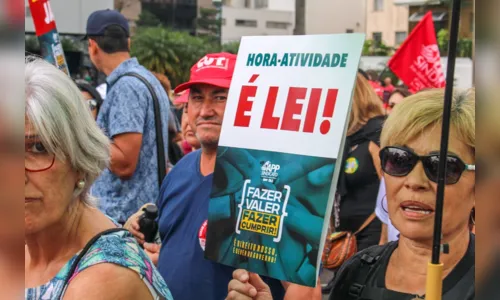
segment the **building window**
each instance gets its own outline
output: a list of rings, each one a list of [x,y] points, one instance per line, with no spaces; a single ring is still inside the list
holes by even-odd
[[[251,1],[249,0],[245,0],[245,4],[244,2],[245,8],[251,8]]]
[[[257,27],[257,21],[255,20],[236,20],[235,23],[236,26],[243,27]]]
[[[398,45],[402,44],[406,38],[407,36],[407,32],[403,31],[399,32],[396,32],[395,35],[395,44]]]
[[[354,33],[354,30],[352,29],[346,29],[346,33]]]
[[[285,29],[285,31],[288,27],[288,23],[284,22],[267,21],[266,23],[266,27],[272,29]]]
[[[226,20],[227,19],[223,18],[221,20],[221,26],[225,26],[226,24]]]
[[[374,11],[382,11],[383,9],[384,0],[374,0]]]
[[[382,32],[373,32],[372,37],[375,45],[377,45],[377,46],[381,44],[382,40]]]
[[[256,0],[255,3],[255,8],[258,9],[263,9],[268,8],[268,0]]]

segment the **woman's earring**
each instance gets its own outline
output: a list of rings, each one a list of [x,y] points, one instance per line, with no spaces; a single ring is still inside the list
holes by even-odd
[[[77,184],[77,188],[79,189],[83,189],[84,188],[86,183],[85,184],[85,180],[81,179],[83,180],[79,180]]]

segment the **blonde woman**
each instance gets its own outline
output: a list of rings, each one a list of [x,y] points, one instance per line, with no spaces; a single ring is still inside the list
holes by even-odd
[[[381,246],[372,247],[356,255],[342,267],[335,279],[329,300],[339,300],[364,299],[368,300],[399,299],[424,299],[427,265],[430,260],[432,251],[437,180],[443,109],[444,89],[421,92],[408,98],[396,107],[385,123],[381,138],[381,165],[386,185],[389,215],[394,225],[400,232],[400,240]],[[469,223],[471,212],[475,205],[475,90],[455,92],[452,107],[449,145],[443,217],[443,229],[442,243],[448,245],[449,253],[441,255],[441,260],[444,265],[443,278],[443,300],[474,299],[475,235],[469,231]]]
[[[335,227],[337,231],[343,231],[356,232],[368,218],[372,216],[376,203],[377,193],[379,188],[381,173],[379,155],[379,141],[383,123],[385,119],[382,103],[367,80],[358,72],[352,107],[343,157],[343,169],[340,174],[337,191],[338,195],[335,206],[336,223]],[[358,251],[379,243],[381,230],[381,223],[375,217],[368,226],[356,236]]]

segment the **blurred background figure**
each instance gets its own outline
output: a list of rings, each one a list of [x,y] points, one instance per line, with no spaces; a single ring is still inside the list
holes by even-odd
[[[387,115],[391,113],[393,108],[398,104],[405,98],[411,95],[410,91],[405,87],[398,87],[393,89],[393,90],[388,97],[387,102],[386,111]]]
[[[24,97],[24,87],[17,74],[22,75],[21,70],[17,65],[18,58],[11,53],[6,54],[3,50],[0,59],[5,72],[1,75],[0,86],[2,93],[0,97],[0,281],[2,285],[0,292],[0,299],[21,299],[23,290],[24,268],[24,256],[22,255],[24,247],[24,224],[23,220],[24,206],[20,201],[22,188],[21,174],[22,170],[19,166],[22,161],[22,125],[20,116],[23,110],[23,106],[20,100]],[[17,71],[11,67],[18,68]],[[7,61],[11,60],[14,64]]]
[[[183,91],[174,101],[175,105],[183,105],[182,114],[182,120],[181,124],[182,132],[182,139],[178,143],[182,149],[185,155],[191,152],[201,148],[201,144],[195,134],[188,121],[187,108],[187,104],[189,95],[189,91]]]
[[[24,29],[25,11],[25,3],[13,0],[2,0],[0,4],[0,62],[2,69],[0,76],[0,88],[2,92],[0,96],[0,280],[1,284],[0,293],[0,299],[22,299],[24,275],[24,256],[22,255],[24,247],[24,224],[22,216],[24,215],[24,204],[20,201],[22,188],[21,171],[20,165],[23,157],[22,144],[22,134],[24,123],[22,116],[24,112],[24,103],[23,99],[25,94],[22,65],[24,61],[22,42],[22,34]]]
[[[375,92],[375,93],[382,101],[384,94],[384,89],[382,85],[380,83],[378,79],[378,72],[374,70],[370,70],[364,71],[360,69],[358,69],[358,71],[368,82],[372,88]]]
[[[392,79],[389,77],[385,77],[384,82],[384,91],[386,91],[390,93],[392,93],[395,88],[392,83]]]
[[[177,116],[176,109],[171,101],[168,121],[169,141],[168,149],[169,161],[169,168],[173,167],[184,155],[182,148],[177,143],[182,140],[181,127],[181,120]],[[152,72],[154,76],[158,79],[168,95],[169,99],[172,99],[173,93],[170,81],[167,76],[163,74]]]
[[[99,92],[91,84],[84,80],[76,80],[76,83],[83,96],[86,101],[89,108],[95,120],[96,119],[97,119],[100,107],[102,106],[103,100]]]
[[[477,156],[479,172],[476,178],[478,199],[477,204],[475,223],[477,224],[478,230],[477,249],[478,255],[476,259],[477,264],[476,271],[478,283],[478,300],[500,299],[500,290],[498,286],[498,279],[500,276],[500,205],[498,205],[498,188],[500,184],[500,118],[497,117],[500,113],[500,103],[498,95],[498,88],[491,88],[485,89],[486,93],[477,106],[479,113],[477,124],[480,129],[477,133],[480,145],[477,150]]]
[[[338,222],[335,227],[337,231],[356,232],[361,226],[373,213],[375,206],[381,175],[379,152],[380,135],[385,118],[381,101],[375,94],[369,83],[362,75],[358,73],[354,94],[351,114],[348,127],[345,151],[343,157],[343,169],[339,177],[338,190],[339,197],[335,204],[335,215]],[[381,222],[376,219],[357,236],[357,242],[358,252],[370,246],[378,244],[381,230]]]

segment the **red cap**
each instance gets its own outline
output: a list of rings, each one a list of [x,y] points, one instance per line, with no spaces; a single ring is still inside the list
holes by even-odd
[[[188,82],[181,84],[175,88],[175,94],[190,88],[193,84],[204,84],[213,85],[218,87],[229,88],[233,74],[236,62],[236,55],[228,53],[215,53],[211,54],[208,54],[199,60],[191,69],[190,78]]]

